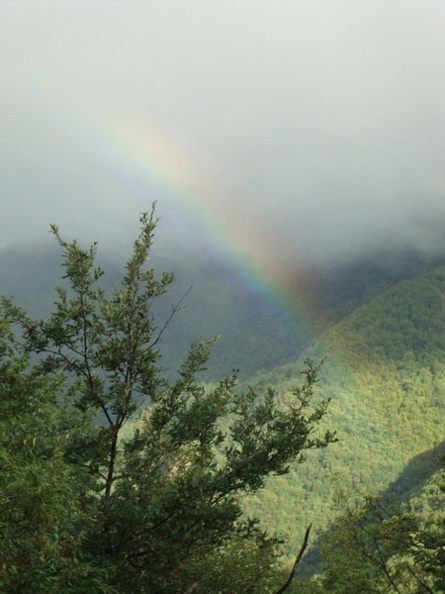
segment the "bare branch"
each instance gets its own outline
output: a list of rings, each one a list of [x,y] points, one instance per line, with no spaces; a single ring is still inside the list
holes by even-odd
[[[307,547],[312,524],[310,524],[306,530],[304,540],[300,550],[297,556],[289,577],[286,582],[275,594],[283,594],[289,587],[291,585],[304,553]]]
[[[190,588],[188,588],[186,592],[183,593],[186,594],[190,594],[194,591],[195,591],[198,586],[199,586],[199,582],[195,582]]]
[[[157,345],[160,341],[165,331],[170,324],[173,318],[184,306],[182,305],[185,299],[191,291],[193,287],[191,286],[184,294],[181,298],[176,304],[172,306],[172,310],[170,314],[166,319],[163,324],[159,329],[153,341],[148,345],[147,344],[146,350],[150,349]]]

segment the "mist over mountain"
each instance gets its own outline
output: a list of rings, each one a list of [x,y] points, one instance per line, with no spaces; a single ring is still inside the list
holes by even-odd
[[[288,287],[287,304],[285,308],[238,276],[238,270],[225,266],[212,254],[204,254],[194,250],[178,251],[175,258],[158,251],[155,246],[149,265],[159,274],[166,271],[175,273],[175,281],[168,292],[154,308],[159,325],[170,315],[173,306],[180,304],[180,310],[173,318],[165,332],[161,347],[166,368],[175,369],[187,352],[191,342],[197,338],[207,340],[217,335],[219,339],[214,347],[210,366],[206,377],[217,379],[238,367],[242,377],[253,376],[258,370],[271,369],[287,361],[293,361],[328,328],[345,318],[357,308],[399,282],[422,274],[443,262],[445,255],[429,255],[411,250],[378,250],[365,257],[346,263],[333,265],[329,268],[300,271],[296,267],[294,284]],[[55,297],[54,287],[63,284],[64,273],[60,248],[53,242],[30,241],[26,243],[16,242],[0,250],[0,292],[15,299],[35,317],[47,317]],[[107,271],[102,283],[109,288],[119,280],[126,252],[118,254],[98,245],[98,262]]]
[[[254,262],[260,269],[329,267],[381,249],[411,249],[433,254],[444,251],[445,193],[444,171],[445,89],[442,58],[445,48],[442,26],[445,10],[440,0],[403,2],[306,0],[296,3],[265,0],[220,3],[139,1],[107,4],[100,0],[83,5],[37,0],[23,8],[16,3],[1,4],[0,62],[3,74],[1,84],[4,108],[0,120],[0,205],[0,245],[34,236],[44,237],[50,222],[58,223],[65,235],[89,241],[97,239],[118,251],[137,231],[137,216],[157,200],[161,224],[158,245],[170,256],[193,245],[200,251],[215,251],[232,267],[242,253],[244,268]]]

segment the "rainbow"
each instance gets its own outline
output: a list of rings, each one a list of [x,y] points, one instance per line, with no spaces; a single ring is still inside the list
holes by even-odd
[[[247,221],[240,221],[225,205],[224,197],[202,170],[198,170],[188,151],[163,133],[158,133],[153,126],[144,127],[139,120],[137,124],[126,124],[116,129],[106,142],[108,159],[112,162],[114,169],[122,172],[130,178],[132,184],[141,185],[150,197],[150,201],[157,200],[159,212],[174,207],[184,221],[205,238],[210,252],[225,274],[238,289],[249,295],[252,300],[258,300],[290,322],[307,320],[309,309],[307,299],[298,293],[298,273],[289,274],[271,240],[272,235],[260,231]]]

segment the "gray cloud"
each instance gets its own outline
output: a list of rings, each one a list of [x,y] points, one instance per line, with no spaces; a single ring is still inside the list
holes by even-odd
[[[128,124],[153,133],[179,149],[195,173],[189,192],[192,197],[198,177],[209,181],[212,191],[203,191],[197,202],[205,221],[214,221],[230,243],[235,220],[266,240],[284,260],[331,262],[382,245],[411,245],[425,251],[445,246],[442,223],[445,219],[445,37],[443,33],[445,7],[440,0],[384,1],[375,0],[235,1],[98,1],[75,3],[36,0],[32,3],[0,3],[0,56],[2,111],[0,115],[0,246],[22,237],[45,233],[52,220],[72,235],[120,242],[135,228],[138,213],[148,207],[152,197],[158,197],[163,231],[182,237],[200,236],[185,196],[175,201],[170,190],[156,195],[149,178],[131,170],[119,148],[119,130]]]

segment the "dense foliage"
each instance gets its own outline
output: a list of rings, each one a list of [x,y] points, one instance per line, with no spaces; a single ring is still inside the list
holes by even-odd
[[[338,503],[342,513],[323,544],[323,572],[309,583],[301,584],[297,591],[314,594],[440,594],[445,592],[445,474],[443,466],[407,501],[396,501],[382,495],[365,496],[360,502],[344,492]]]
[[[0,416],[0,502],[0,588],[9,592],[186,593],[276,592],[277,540],[260,530],[256,520],[242,515],[241,496],[261,490],[268,475],[286,475],[292,462],[301,460],[303,451],[325,446],[334,439],[328,430],[319,435],[315,430],[325,413],[326,403],[313,396],[319,368],[307,363],[301,384],[295,387],[285,406],[276,390],[238,389],[236,372],[207,389],[198,379],[207,362],[213,342],[194,342],[173,380],[159,366],[159,345],[170,320],[181,306],[174,306],[166,320],[159,324],[153,314],[153,304],[166,292],[174,277],[166,272],[159,276],[147,265],[157,220],[153,212],[141,217],[141,230],[120,283],[108,294],[100,283],[104,273],[95,263],[96,246],[87,249],[63,240],[55,226],[52,230],[62,250],[65,285],[58,287],[53,311],[47,319],[36,321],[9,299],[1,299],[0,381],[1,385]],[[127,429],[138,415],[134,430]]]
[[[246,501],[248,511],[268,520],[264,527],[276,526],[291,545],[287,552],[290,560],[298,543],[296,536],[310,523],[314,524],[311,541],[313,546],[339,512],[333,498],[339,486],[353,493],[368,492],[372,495],[388,489],[393,496],[402,497],[411,489],[420,485],[427,479],[431,459],[444,440],[445,400],[445,270],[442,266],[414,279],[396,285],[362,306],[340,323],[332,327],[303,355],[318,360],[325,357],[321,387],[323,394],[330,399],[329,420],[337,430],[338,442],[325,450],[308,452],[304,472],[298,473],[293,470],[287,475],[268,479],[266,489]],[[295,363],[288,363],[270,372],[255,377],[259,386],[276,385],[288,396],[297,367]],[[319,571],[319,556],[310,550],[304,559],[307,570]]]
[[[416,275],[426,263],[412,263],[384,274],[371,263],[351,269],[334,284],[327,278],[320,281],[320,311],[331,303],[330,322],[351,313],[303,355],[315,361],[326,357],[320,392],[331,401],[328,424],[320,407],[310,407],[318,369],[309,366],[298,390],[294,382],[304,365],[296,360],[249,378],[255,390],[235,375],[205,385],[199,380],[216,376],[214,367],[203,373],[212,344],[195,342],[176,376],[159,357],[161,348],[175,342],[169,361],[181,350],[185,337],[182,325],[165,323],[182,305],[179,292],[173,293],[177,307],[169,308],[161,294],[171,295],[171,274],[157,277],[140,258],[135,266],[135,252],[150,248],[155,219],[147,217],[141,226],[150,233],[139,238],[121,284],[113,267],[110,282],[96,264],[95,245],[89,251],[59,238],[67,276],[52,313],[45,322],[36,322],[10,301],[3,299],[1,329],[0,475],[1,587],[6,592],[164,592],[275,592],[290,573],[280,573],[279,552],[294,560],[306,527],[313,522],[310,543],[318,545],[304,557],[303,574],[317,573],[316,579],[299,581],[295,592],[314,594],[361,592],[439,593],[443,591],[443,471],[437,468],[437,456],[443,449],[445,369],[445,273],[443,267],[391,287],[398,279]],[[249,455],[259,447],[284,447],[278,439],[279,414],[295,410],[299,403],[308,432],[302,448],[294,442],[296,458],[305,457],[304,473],[299,465],[266,468],[269,459]],[[209,318],[221,325],[228,302],[217,283],[197,304],[175,319],[187,318],[187,325],[210,329]],[[252,351],[252,369],[281,356],[272,343],[264,349],[267,332]],[[328,426],[336,426],[339,442],[319,450],[312,429],[323,435]],[[264,318],[252,309],[251,334],[241,324],[238,330],[256,341]],[[242,355],[241,341],[234,340],[231,356]],[[272,534],[286,537],[278,549]],[[277,429],[273,443],[268,414]],[[30,291],[27,302],[43,301]],[[210,315],[198,317],[204,302]],[[218,499],[236,476],[233,489]],[[140,342],[130,340],[140,332]],[[247,520],[260,517],[260,524]]]

